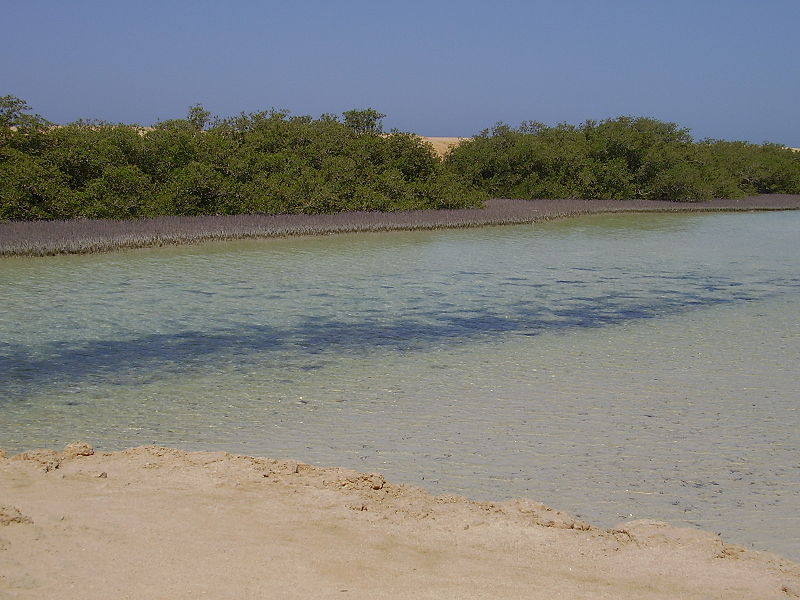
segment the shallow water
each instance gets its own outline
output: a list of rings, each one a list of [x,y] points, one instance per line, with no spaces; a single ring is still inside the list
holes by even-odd
[[[719,531],[728,540],[800,558],[800,412],[798,404],[800,345],[798,249],[800,245],[800,212],[740,214],[595,216],[536,225],[429,232],[400,232],[221,243],[90,256],[3,260],[0,264],[0,443],[9,452],[83,439],[104,450],[154,443],[191,449],[218,449],[379,471],[391,479],[483,499],[528,496],[606,526],[631,518],[654,518]]]

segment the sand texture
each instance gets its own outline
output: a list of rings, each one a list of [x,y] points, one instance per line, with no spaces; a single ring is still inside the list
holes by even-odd
[[[613,530],[600,529],[532,501],[473,502],[457,496],[435,497],[416,487],[390,484],[380,475],[314,467],[297,462],[150,447],[96,454],[87,445],[73,444],[63,452],[35,451],[0,460],[0,598],[28,599],[339,598],[548,598],[780,599],[800,597],[800,564],[725,543],[714,534],[648,521],[629,522]]]
[[[433,148],[436,155],[440,157],[443,157],[448,154],[451,150],[470,138],[462,137],[442,137],[420,136],[422,140],[430,144]]]

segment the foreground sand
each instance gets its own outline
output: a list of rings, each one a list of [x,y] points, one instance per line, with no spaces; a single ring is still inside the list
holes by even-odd
[[[0,460],[0,598],[40,599],[323,598],[704,598],[800,598],[800,564],[725,543],[713,534],[645,521],[627,523],[614,530],[599,529],[534,502],[477,503],[458,497],[434,497],[417,488],[386,483],[381,476],[340,469],[322,469],[294,462],[211,453],[190,453],[147,446],[115,453],[93,453],[88,446],[76,444],[62,452],[38,451]]]

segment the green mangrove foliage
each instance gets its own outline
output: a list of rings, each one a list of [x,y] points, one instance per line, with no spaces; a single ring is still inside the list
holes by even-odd
[[[0,97],[0,220],[95,218],[126,219],[167,215],[310,214],[357,210],[378,211],[478,207],[488,197],[700,200],[715,197],[736,197],[759,193],[800,193],[800,154],[777,145],[709,140],[694,142],[686,129],[652,119],[624,117],[577,126],[561,124],[552,128],[537,122],[525,122],[516,129],[502,123],[457,147],[442,161],[421,138],[404,132],[382,133],[383,114],[373,109],[345,111],[340,117],[326,113],[316,119],[276,109],[217,119],[200,105],[191,106],[186,117],[143,127],[85,120],[58,127],[31,111],[26,102],[13,96]]]
[[[647,118],[620,117],[600,122],[588,121],[579,126],[565,124],[549,127],[537,122],[523,122],[517,129],[500,123],[454,149],[446,159],[447,166],[455,174],[494,197],[524,198],[646,199],[659,200],[703,200],[716,197],[731,198],[767,193],[800,194],[800,154],[776,144],[757,145],[744,142],[705,140],[694,142],[688,131],[674,124]]]
[[[200,105],[191,107],[186,118],[162,122],[151,128],[82,120],[65,126],[54,126],[39,116],[27,114],[27,103],[11,96],[0,98],[0,220],[95,218],[125,219],[166,215],[221,215],[259,213],[327,213],[353,210],[388,211],[479,206],[486,194],[453,175],[418,136],[397,132],[382,134],[381,121],[384,115],[372,109],[345,111],[343,119],[327,114],[315,119],[275,109],[216,120]]]

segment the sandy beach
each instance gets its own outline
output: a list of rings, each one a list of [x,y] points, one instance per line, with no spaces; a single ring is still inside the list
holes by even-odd
[[[62,452],[40,450],[0,459],[0,598],[30,599],[185,598],[615,598],[780,599],[800,597],[800,564],[726,543],[715,534],[649,521],[628,522],[613,529],[602,529],[530,500],[475,502],[456,496],[432,496],[417,487],[389,483],[380,475],[333,468],[319,468],[292,461],[150,447],[107,453],[95,452],[86,444],[72,444]]]

